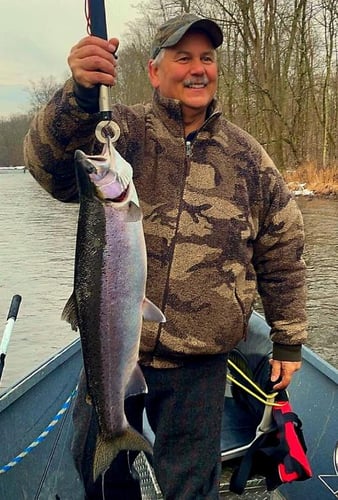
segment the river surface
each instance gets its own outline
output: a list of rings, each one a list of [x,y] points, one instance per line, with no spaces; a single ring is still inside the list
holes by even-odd
[[[78,336],[68,324],[61,320],[61,314],[65,303],[72,291],[75,241],[78,205],[60,203],[50,197],[36,182],[29,173],[0,173],[0,337],[5,326],[9,304],[14,293],[22,295],[22,302],[9,346],[0,391],[16,382]],[[308,268],[308,282],[309,346],[316,352],[333,365],[338,366],[337,340],[338,322],[338,273],[337,269],[338,247],[338,200],[300,198],[298,202],[303,213],[306,229],[306,243],[305,258]]]

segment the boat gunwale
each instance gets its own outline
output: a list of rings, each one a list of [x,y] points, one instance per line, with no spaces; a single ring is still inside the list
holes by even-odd
[[[302,360],[308,363],[338,386],[338,369],[324,359],[307,346],[303,344],[302,349]],[[259,312],[255,310],[251,314],[261,319],[266,322],[265,316]]]
[[[77,338],[48,359],[27,375],[11,386],[0,393],[0,412],[4,410],[20,397],[31,389],[35,385],[53,371],[72,357],[76,355],[81,348],[80,338]],[[327,378],[338,386],[338,369],[326,361],[307,346],[303,346],[302,351],[303,362],[305,361]],[[254,314],[264,320],[264,316],[254,310]]]
[[[45,378],[52,372],[71,358],[76,355],[81,348],[80,339],[78,338],[63,348],[40,365],[13,385],[6,389],[0,395],[0,413],[26,393],[39,382]]]
[[[303,346],[302,351],[302,356],[304,360],[325,376],[331,380],[334,384],[338,385],[338,369],[333,366],[333,365],[326,361],[307,346]]]

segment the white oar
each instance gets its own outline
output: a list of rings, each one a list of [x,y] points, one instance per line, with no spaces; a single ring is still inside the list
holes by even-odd
[[[16,320],[22,298],[20,295],[13,295],[12,299],[7,317],[7,322],[5,328],[0,346],[0,380],[2,375],[4,367],[5,359],[7,352],[8,345],[10,340],[14,324]]]

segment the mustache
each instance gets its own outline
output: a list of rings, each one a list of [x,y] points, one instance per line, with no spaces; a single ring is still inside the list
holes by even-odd
[[[183,84],[186,87],[188,87],[192,85],[206,85],[209,83],[209,79],[204,75],[203,77],[197,78],[191,78],[184,81]]]

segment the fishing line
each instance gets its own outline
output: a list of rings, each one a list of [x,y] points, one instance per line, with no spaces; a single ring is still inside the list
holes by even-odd
[[[105,470],[102,474],[101,484],[101,488],[102,500],[106,500],[105,491],[105,484],[104,486],[105,475],[106,471]]]

